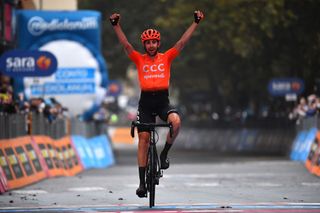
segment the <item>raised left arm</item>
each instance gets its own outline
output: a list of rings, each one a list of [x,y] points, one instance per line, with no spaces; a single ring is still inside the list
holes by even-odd
[[[201,20],[204,18],[204,14],[200,11],[199,10],[194,12],[194,21],[185,32],[179,40],[174,46],[178,51],[181,51],[184,47],[186,44],[190,39],[193,33],[196,29]]]

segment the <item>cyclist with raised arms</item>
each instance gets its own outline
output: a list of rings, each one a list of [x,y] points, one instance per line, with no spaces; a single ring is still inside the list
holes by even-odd
[[[168,152],[179,132],[181,121],[177,110],[169,105],[169,97],[170,67],[172,62],[179,54],[191,37],[200,22],[205,17],[201,11],[194,11],[194,21],[185,32],[175,45],[164,53],[159,53],[160,41],[160,33],[154,29],[146,29],[141,35],[141,41],[145,51],[145,55],[140,53],[134,49],[127,39],[120,25],[120,14],[114,13],[109,18],[115,32],[120,42],[123,46],[130,59],[134,62],[137,68],[141,91],[137,115],[137,121],[144,123],[155,123],[156,116],[158,116],[164,121],[172,123],[173,129],[173,137],[168,136],[164,147],[160,155],[160,165],[161,169],[167,169],[169,166]],[[139,175],[140,183],[136,193],[139,197],[146,197],[147,191],[145,181],[145,176],[147,161],[147,153],[150,134],[147,129],[138,128],[138,136],[139,140],[138,147],[138,157]]]

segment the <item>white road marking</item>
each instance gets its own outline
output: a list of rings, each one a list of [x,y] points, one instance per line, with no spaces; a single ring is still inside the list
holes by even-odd
[[[306,186],[312,186],[319,187],[320,186],[320,182],[302,182],[301,185]]]
[[[137,188],[138,186],[138,182],[135,184],[124,184],[125,187],[132,188]],[[156,185],[156,188],[165,188],[166,187],[165,184],[161,184],[161,183],[158,185]]]
[[[269,183],[266,182],[262,183],[258,183],[254,184],[257,186],[268,187],[278,187],[283,185],[281,184],[273,183]]]
[[[101,187],[78,187],[74,188],[68,188],[68,191],[78,192],[82,192],[97,191],[102,191],[106,190],[105,188]]]
[[[20,194],[47,194],[48,192],[44,190],[14,190],[10,192],[13,192],[11,193]]]
[[[277,176],[277,174],[275,173],[240,173],[236,174],[232,173],[223,173],[217,174],[219,173],[198,174],[183,174],[179,173],[181,174],[164,174],[164,177],[167,178],[236,178],[259,177],[270,177]]]
[[[304,203],[296,202],[298,203],[278,202],[264,202],[266,203],[259,202],[255,202],[249,203],[243,202],[241,203],[186,203],[161,203],[157,204],[157,210],[166,209],[170,208],[174,210],[168,211],[166,212],[178,212],[173,209],[184,209],[181,211],[185,212],[188,211],[192,212],[194,211],[198,212],[202,211],[209,212],[218,210],[222,212],[229,212],[230,210],[241,211],[249,209],[253,207],[264,209],[280,208],[283,209],[316,209],[320,208],[320,203]],[[141,204],[137,203],[135,204],[129,203],[124,205],[96,204],[88,204],[84,206],[83,204],[75,205],[55,205],[54,208],[59,210],[61,208],[65,209],[68,208],[69,210],[74,208],[74,211],[78,211],[81,209],[90,208],[91,210],[96,208],[100,211],[105,210],[117,212],[121,211],[123,207],[123,211],[129,212],[133,210],[129,208],[134,208],[134,213],[136,208],[141,207]],[[51,209],[54,207],[51,205],[43,205],[39,211],[39,206],[35,207],[24,207],[23,209],[28,211],[43,212],[47,209]],[[6,207],[1,207],[1,210],[13,210],[14,213],[20,207],[11,206]],[[222,206],[229,206],[233,208],[242,208],[240,209],[216,209]]]
[[[196,183],[190,182],[189,183],[185,183],[183,184],[189,187],[215,187],[220,186],[220,184],[215,182],[211,183],[198,183],[200,182]]]

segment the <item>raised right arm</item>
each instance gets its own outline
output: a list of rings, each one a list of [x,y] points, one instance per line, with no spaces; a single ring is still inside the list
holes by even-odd
[[[120,22],[120,14],[115,13],[111,15],[110,18],[109,18],[115,32],[119,40],[119,41],[124,48],[127,54],[130,55],[131,52],[135,50],[134,49],[132,45],[129,42],[127,38],[122,30],[122,29],[119,22]]]

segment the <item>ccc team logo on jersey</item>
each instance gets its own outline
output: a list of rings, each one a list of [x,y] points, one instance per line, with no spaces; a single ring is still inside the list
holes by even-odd
[[[170,68],[172,60],[180,53],[176,48],[172,48],[164,53],[158,53],[154,58],[150,58],[147,54],[142,54],[136,51],[132,51],[129,56],[131,60],[135,63],[138,70],[138,77],[141,90],[155,90],[166,89],[169,87],[170,75]]]
[[[145,72],[149,72],[149,71],[153,72],[157,72],[158,71],[163,72],[165,71],[165,67],[163,63],[160,64],[146,65],[143,66],[143,71]]]

